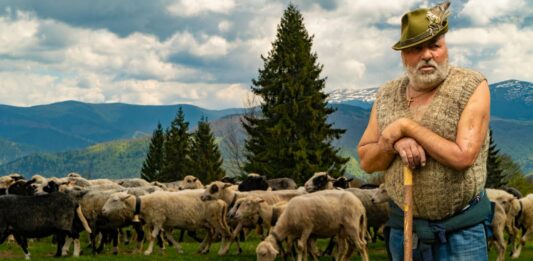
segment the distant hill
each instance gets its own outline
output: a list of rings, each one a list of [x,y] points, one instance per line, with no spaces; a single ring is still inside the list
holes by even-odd
[[[203,115],[210,120],[214,120],[229,114],[240,113],[242,109],[209,110],[190,105],[147,106],[116,103],[112,104],[90,104],[73,101],[67,101],[53,104],[28,107],[19,107],[0,105],[0,137],[23,146],[30,146],[40,151],[55,152],[87,147],[98,143],[120,139],[128,139],[152,134],[159,120],[165,129],[175,116],[179,106],[182,106],[185,116],[191,127],[195,126]]]
[[[167,126],[177,113],[177,106],[144,106],[120,104],[87,104],[76,102],[65,102],[30,109],[6,106],[0,106],[0,138],[0,165],[0,175],[13,172],[31,175],[38,173],[53,176],[63,175],[72,171],[89,174],[93,177],[137,177],[146,154],[149,138],[158,121]],[[511,80],[490,85],[492,97],[491,120],[495,143],[502,153],[510,155],[522,168],[526,174],[533,174],[533,85],[528,82]],[[338,110],[327,119],[336,127],[348,130],[334,145],[341,149],[341,153],[352,158],[348,171],[355,176],[363,173],[358,169],[356,147],[367,123],[371,105],[377,88],[360,91],[339,91],[330,105]],[[245,135],[239,120],[242,114],[242,109],[234,109],[219,111],[212,111],[188,105],[183,105],[186,118],[191,124],[192,131],[202,114],[207,116],[225,158],[224,167],[228,172],[233,173],[230,151],[222,146],[225,139],[229,139],[228,133],[235,132],[237,142],[242,145]],[[94,145],[98,140],[125,139]],[[56,153],[49,152],[67,150],[69,146],[77,149]],[[16,142],[8,137],[18,137],[23,143]],[[31,143],[32,139],[40,142]]]
[[[77,172],[88,178],[118,178],[139,177],[141,168],[148,148],[149,141],[149,137],[144,137],[127,140],[121,140],[98,144],[83,149],[57,153],[37,153],[26,156],[6,164],[0,166],[0,175],[4,175],[15,172],[23,175],[29,179],[32,175],[39,174],[47,177],[56,176],[64,176],[71,172]]]

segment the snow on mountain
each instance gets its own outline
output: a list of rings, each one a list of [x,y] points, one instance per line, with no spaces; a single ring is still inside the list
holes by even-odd
[[[368,88],[366,89],[341,89],[333,90],[329,95],[328,99],[330,103],[339,103],[356,100],[370,103],[374,101],[376,97],[376,95],[378,88]]]

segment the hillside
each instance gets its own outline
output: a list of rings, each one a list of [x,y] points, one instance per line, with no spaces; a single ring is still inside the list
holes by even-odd
[[[77,172],[88,178],[115,178],[138,177],[148,148],[149,140],[148,136],[129,140],[122,140],[98,144],[84,149],[57,153],[37,153],[27,156],[21,158],[4,165],[0,166],[0,175],[4,175],[15,172],[22,174],[28,178],[33,175],[38,174],[49,177],[52,176],[63,176],[71,172]]]
[[[140,168],[145,156],[149,137],[159,120],[164,126],[168,124],[175,115],[178,106],[143,106],[120,104],[87,104],[76,102],[64,102],[31,109],[6,106],[0,106],[0,138],[0,165],[0,175],[12,172],[18,172],[29,175],[38,173],[48,175],[63,175],[72,171],[89,174],[93,177],[135,177],[139,175]],[[491,121],[490,125],[493,130],[495,143],[500,151],[511,156],[521,167],[526,174],[533,174],[533,84],[526,82],[511,80],[490,85],[492,96]],[[356,146],[367,124],[371,104],[376,92],[376,88],[352,93],[345,90],[336,94],[331,104],[337,110],[328,119],[335,127],[348,130],[341,138],[333,143],[336,147],[340,148],[343,155],[352,157],[347,171],[354,176],[362,173],[357,164]],[[234,152],[227,145],[229,140],[241,147],[246,136],[240,124],[242,109],[235,109],[220,111],[211,111],[183,104],[186,118],[191,124],[191,132],[202,115],[207,115],[224,157],[224,167],[228,173],[236,173]],[[98,140],[110,139],[122,136],[124,140],[94,144]],[[7,138],[23,136],[25,143],[19,143]],[[25,145],[32,140],[37,140],[35,146]],[[70,146],[76,149],[62,152],[54,152],[68,149]],[[240,154],[242,161],[242,146]]]
[[[73,149],[84,148],[98,143],[121,139],[128,139],[151,134],[159,120],[165,129],[176,114],[179,106],[181,106],[191,127],[195,126],[202,116],[206,116],[209,120],[214,120],[229,114],[240,113],[242,109],[209,110],[190,105],[145,106],[115,103],[111,104],[90,104],[73,101],[68,101],[53,104],[28,107],[19,107],[0,105],[0,137],[11,141],[23,146],[31,146],[38,150],[49,152],[58,152]]]

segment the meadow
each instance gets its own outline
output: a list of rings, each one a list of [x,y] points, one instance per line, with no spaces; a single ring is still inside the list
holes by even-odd
[[[82,237],[82,255],[76,259],[70,256],[58,259],[53,257],[55,251],[55,247],[51,242],[50,238],[41,239],[30,243],[29,248],[31,254],[32,260],[75,260],[79,261],[92,260],[109,260],[113,261],[134,260],[177,260],[192,261],[215,260],[233,261],[234,260],[255,260],[255,247],[260,241],[257,236],[252,235],[247,241],[241,244],[243,251],[240,255],[236,254],[236,248],[233,244],[231,250],[226,256],[218,256],[217,253],[219,247],[219,243],[212,244],[209,254],[203,255],[196,253],[199,243],[190,241],[187,237],[182,244],[184,254],[178,254],[173,247],[167,247],[163,251],[154,246],[154,252],[149,256],[145,256],[141,253],[136,252],[134,248],[134,244],[125,245],[119,243],[119,254],[116,256],[112,254],[112,249],[110,245],[106,245],[104,252],[95,256],[91,255],[91,251],[87,246],[87,237]],[[23,252],[15,242],[4,242],[0,247],[0,260],[24,260]],[[376,243],[371,243],[368,248],[370,260],[383,261],[388,260],[385,250],[383,241],[379,241]],[[533,242],[529,242],[523,249],[520,258],[514,260],[525,261],[533,260]],[[496,254],[494,246],[490,252],[489,260],[496,260]],[[318,241],[320,249],[324,249],[327,243],[326,239]],[[351,260],[361,260],[360,256],[352,256]],[[334,260],[330,257],[322,257],[318,260]],[[512,260],[510,257],[506,256],[506,260]],[[144,247],[148,246],[145,243]]]

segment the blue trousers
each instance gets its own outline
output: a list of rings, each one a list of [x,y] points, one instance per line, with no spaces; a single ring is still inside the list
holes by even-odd
[[[447,234],[447,242],[443,244],[438,243],[433,249],[433,257],[435,261],[488,261],[488,253],[486,237],[484,225],[481,222],[480,224],[461,230],[452,232]],[[403,230],[392,228],[391,227],[389,241],[389,248],[393,261],[403,261]]]

